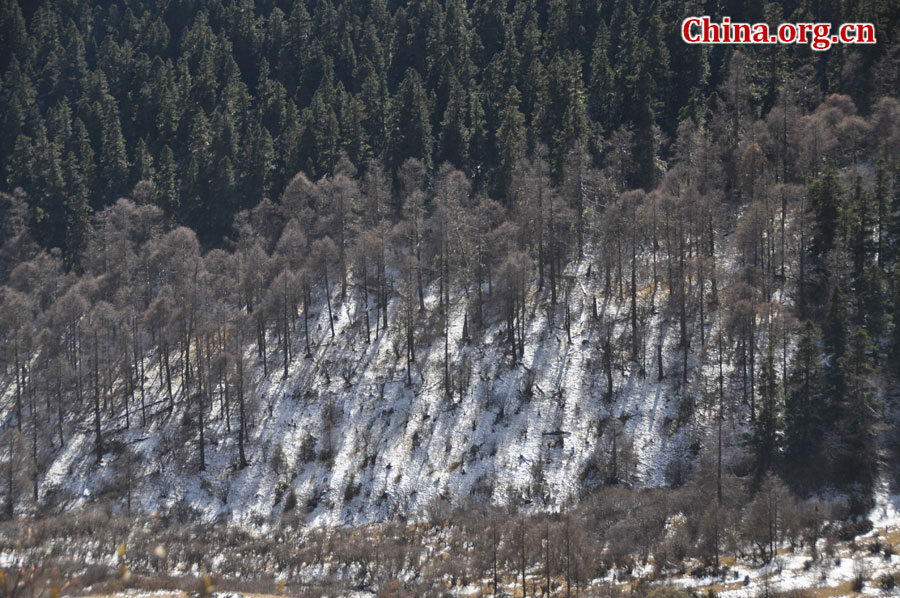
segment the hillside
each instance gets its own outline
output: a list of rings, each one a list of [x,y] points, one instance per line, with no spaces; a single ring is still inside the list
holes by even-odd
[[[296,174],[276,204],[267,200],[238,217],[231,250],[203,250],[192,230],[167,224],[156,206],[123,198],[97,216],[84,274],[65,273],[58,255],[38,250],[12,217],[7,252],[34,256],[13,266],[3,288],[6,367],[1,416],[6,423],[7,513],[56,512],[99,501],[119,510],[178,512],[180,518],[237,522],[275,520],[287,510],[309,524],[360,523],[418,517],[439,500],[458,506],[469,500],[554,511],[605,486],[650,487],[684,484],[712,458],[720,487],[725,477],[758,485],[769,472],[782,476],[798,494],[821,490],[849,492],[862,510],[896,444],[895,402],[889,388],[899,337],[890,319],[899,303],[886,272],[896,260],[900,219],[896,181],[884,160],[838,165],[839,141],[850,127],[877,128],[897,105],[887,97],[869,119],[860,118],[844,96],[832,96],[797,125],[805,132],[837,122],[826,169],[804,188],[765,179],[728,193],[702,160],[675,164],[657,190],[616,192],[608,170],[596,170],[575,151],[557,183],[542,152],[517,161],[507,207],[475,192],[465,175],[446,164],[432,175],[415,159],[404,163],[397,192],[375,164],[360,174],[344,159],[338,174],[315,182]],[[882,152],[898,138],[894,135],[859,142],[860,152]],[[7,215],[28,212],[20,197],[5,196]],[[703,158],[703,132],[686,130],[678,144],[698,143]],[[757,140],[747,139],[745,154],[760,151]]]
[[[601,286],[581,262],[569,266],[574,282],[570,298],[571,340],[567,339],[563,317],[535,315],[525,334],[525,354],[514,365],[505,353],[500,325],[488,326],[476,341],[463,342],[464,304],[459,300],[450,310],[451,359],[454,364],[468,363],[464,394],[446,398],[441,386],[442,339],[419,343],[412,384],[405,381],[405,365],[394,353],[395,333],[387,332],[366,345],[357,304],[335,302],[334,339],[330,334],[324,300],[314,308],[311,329],[312,356],[293,360],[286,379],[278,369],[265,378],[258,364],[249,371],[257,410],[250,427],[246,469],[236,469],[236,433],[229,433],[217,400],[208,408],[206,471],[196,473],[195,440],[183,424],[190,416],[179,394],[170,413],[158,376],[149,376],[146,392],[151,414],[147,426],[115,433],[121,414],[107,423],[106,432],[135,453],[133,508],[149,511],[184,504],[210,521],[224,515],[236,522],[281,515],[288,495],[293,492],[298,508],[314,524],[359,523],[420,515],[436,499],[459,505],[469,499],[557,508],[601,483],[611,455],[613,429],[621,445],[622,483],[653,486],[667,483],[666,466],[688,459],[690,444],[711,445],[711,407],[701,408],[682,422],[677,419],[682,402],[702,393],[699,383],[681,386],[678,373],[677,337],[657,312],[648,324],[664,342],[664,366],[670,375],[659,381],[655,362],[642,375],[639,364],[623,360],[614,371],[614,397],[605,398],[605,376],[599,364],[602,327],[612,325],[615,338],[625,333],[625,308],[613,298],[600,303],[597,321],[591,315],[591,301]],[[123,466],[115,448],[97,465],[92,457],[94,432],[85,429],[70,436],[40,481],[41,498],[62,492],[67,509],[89,501],[115,482]],[[303,338],[301,333],[290,339],[296,354],[302,354]],[[426,299],[426,309],[438,301],[432,292]],[[389,320],[398,308],[396,299],[389,306]],[[278,364],[283,357],[274,352],[269,359]],[[542,297],[532,294],[533,311]],[[729,437],[739,424],[728,422]],[[711,323],[709,335],[714,335],[719,324]]]
[[[214,584],[242,593],[398,598],[467,595],[555,598],[629,592],[634,598],[681,598],[707,590],[735,598],[807,588],[814,598],[900,583],[896,560],[900,475],[900,4],[888,0],[755,2],[459,0],[112,0],[0,1],[0,597],[167,590],[212,593]],[[780,24],[816,35],[840,24],[860,23],[878,42],[831,38],[826,51],[811,43],[689,44],[678,24],[705,12],[715,21]]]

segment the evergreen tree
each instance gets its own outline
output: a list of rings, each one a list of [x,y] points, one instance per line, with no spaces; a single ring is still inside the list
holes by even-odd
[[[303,134],[303,126],[301,122],[300,114],[293,100],[288,100],[287,104],[285,120],[281,133],[275,141],[276,166],[272,186],[276,190],[283,190],[292,176],[301,169],[301,150],[300,145]]]
[[[14,185],[29,189],[29,202],[33,209],[38,239],[48,247],[66,248],[66,191],[62,161],[60,156],[61,148],[49,139],[44,124],[39,123],[34,140],[21,134],[15,145],[16,160],[11,166],[10,182]]]
[[[808,483],[821,481],[823,476],[822,443],[824,430],[822,425],[824,404],[823,375],[819,342],[820,336],[819,331],[812,321],[806,321],[802,327],[791,366],[791,371],[786,383],[785,402],[785,438],[784,442],[787,471],[792,479],[801,479]]]
[[[120,125],[118,111],[112,99],[105,104],[102,114],[102,133],[97,175],[99,183],[103,189],[104,204],[110,204],[120,197],[125,196],[130,190],[129,162],[126,151],[125,142]]]
[[[873,339],[880,339],[888,331],[890,320],[888,316],[887,301],[887,284],[883,270],[876,263],[870,263],[864,270],[855,286],[857,325],[862,326]]]
[[[393,172],[397,171],[405,160],[409,158],[421,159],[428,170],[432,170],[432,150],[433,142],[431,124],[431,110],[429,98],[418,73],[411,68],[407,70],[394,99],[393,106],[394,111],[388,153],[388,165]]]
[[[80,173],[89,198],[97,183],[97,170],[95,162],[95,154],[89,136],[88,130],[84,123],[80,118],[76,117],[73,124],[73,132],[66,149],[72,156],[77,158],[80,164]]]
[[[5,71],[10,61],[22,50],[28,35],[25,20],[18,0],[8,0],[0,4],[0,72]]]
[[[304,111],[304,125],[307,137],[311,143],[308,148],[307,160],[311,160],[314,166],[313,176],[325,176],[331,173],[338,160],[340,152],[340,126],[335,109],[337,105],[337,100],[329,73],[322,80],[314,96],[310,108]]]
[[[894,266],[891,289],[893,290],[891,306],[893,323],[891,330],[890,349],[890,357],[889,362],[895,375],[900,376],[900,262]]]
[[[761,479],[778,464],[780,452],[781,419],[780,414],[780,391],[777,374],[775,367],[775,357],[773,343],[769,342],[767,352],[759,373],[758,386],[757,416],[753,422],[752,445],[756,471],[757,479]]]
[[[853,266],[852,274],[855,285],[859,286],[864,271],[874,255],[876,248],[873,242],[873,226],[875,213],[871,196],[863,187],[862,177],[858,172],[854,178],[851,194],[851,200],[847,206],[846,224],[847,228],[849,251],[851,255]]]
[[[164,145],[159,155],[155,203],[171,219],[180,213],[180,200],[177,189],[178,181],[177,165],[175,161],[174,154],[168,145]]]
[[[181,201],[182,213],[177,215],[176,219],[187,223],[196,230],[204,226],[205,202],[208,197],[211,156],[212,135],[208,118],[203,110],[198,108],[192,119],[187,146],[188,153],[185,157],[185,165],[182,177]]]
[[[89,190],[82,163],[77,154],[69,151],[63,165],[64,177],[67,190],[65,232],[66,263],[68,267],[79,267],[81,257],[88,245],[91,231],[91,219],[93,211],[90,205],[89,197]]]
[[[808,200],[812,210],[814,221],[814,228],[810,246],[810,260],[813,272],[818,276],[818,284],[823,284],[828,275],[826,268],[826,255],[837,246],[844,228],[844,192],[838,176],[837,170],[834,164],[830,164],[822,176],[812,181],[808,188]]]
[[[823,330],[823,336],[825,352],[837,359],[843,355],[846,348],[849,326],[849,320],[847,307],[848,303],[847,292],[840,286],[835,286],[829,300]]]
[[[386,150],[388,137],[389,123],[389,116],[391,108],[391,99],[389,94],[384,70],[378,70],[368,57],[363,57],[360,68],[362,82],[360,88],[360,97],[362,104],[365,108],[365,116],[363,124],[373,154],[378,157]]]
[[[363,124],[366,116],[365,107],[359,99],[349,92],[343,90],[342,85],[339,91],[340,100],[339,121],[341,125],[341,151],[346,154],[352,164],[363,164],[370,158],[370,150]]]
[[[448,102],[441,123],[441,131],[438,152],[439,163],[448,162],[460,169],[468,164],[468,149],[470,134],[467,125],[467,94],[454,76],[451,81]]]
[[[611,131],[617,123],[621,108],[618,102],[620,97],[615,86],[614,72],[610,64],[609,53],[609,33],[605,24],[601,22],[593,45],[590,65],[589,108],[592,119],[601,131]]]
[[[586,140],[588,129],[588,120],[585,93],[581,71],[582,63],[580,55],[576,53],[568,53],[563,57],[558,55],[551,63],[549,69],[549,78],[550,112],[553,116],[553,130],[551,156],[555,174],[560,177],[564,156],[578,143]]]
[[[496,140],[499,157],[499,161],[496,181],[497,195],[505,198],[510,186],[514,167],[524,155],[525,146],[524,115],[519,111],[520,95],[518,90],[514,86],[509,88],[505,96],[501,116],[500,126],[496,134]]]
[[[876,371],[871,356],[874,346],[870,338],[863,328],[857,328],[850,338],[847,352],[837,361],[847,388],[841,407],[841,418],[839,427],[841,442],[841,450],[838,463],[840,479],[847,483],[860,484],[866,491],[870,490],[874,482],[876,470],[875,425],[879,419],[879,406],[874,389],[874,376]]]
[[[132,178],[135,181],[142,181],[140,180],[150,181],[155,178],[155,171],[153,165],[153,158],[147,146],[146,142],[143,138],[138,141],[135,152],[134,172]]]

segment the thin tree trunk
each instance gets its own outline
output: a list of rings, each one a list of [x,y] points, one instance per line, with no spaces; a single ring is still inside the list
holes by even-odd
[[[245,403],[244,390],[244,368],[243,357],[240,353],[240,347],[239,345],[238,364],[238,388],[239,410],[239,432],[238,436],[239,458],[239,465],[241,469],[245,468],[248,464],[246,459],[244,443],[247,436],[246,425]]]
[[[96,462],[98,463],[102,460],[103,452],[103,445],[101,429],[100,412],[99,366],[98,365],[99,360],[98,337],[96,329],[94,332],[94,415]]]
[[[327,264],[324,268],[324,273],[325,291],[327,303],[329,318],[329,322],[331,334],[332,338],[336,337],[333,324],[333,316],[331,302],[330,289]]]

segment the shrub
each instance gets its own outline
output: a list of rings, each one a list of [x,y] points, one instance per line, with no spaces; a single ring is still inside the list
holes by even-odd
[[[864,589],[866,578],[864,571],[861,569],[857,569],[851,583],[851,589],[855,592],[859,593]]]
[[[317,439],[309,433],[302,442],[298,452],[297,458],[300,463],[306,464],[315,460],[316,456],[315,447],[316,449]]]
[[[293,487],[291,487],[284,501],[284,511],[287,512],[292,511],[296,507],[297,503],[297,499],[295,491]]]
[[[307,513],[312,513],[318,506],[323,496],[323,491],[319,490],[315,490],[310,496],[307,500],[306,505],[306,509]]]
[[[347,503],[351,502],[352,500],[360,494],[361,488],[361,483],[356,483],[355,477],[352,477],[345,488],[344,495],[344,502]]]
[[[854,540],[857,536],[865,534],[872,530],[873,524],[868,518],[857,521],[847,521],[839,524],[835,530],[836,539],[848,542]]]
[[[646,594],[646,598],[691,598],[691,594],[684,590],[679,589],[673,586],[661,586],[653,589],[648,593]]]
[[[278,443],[270,459],[270,465],[273,471],[277,474],[281,474],[285,463],[285,457],[282,443]]]

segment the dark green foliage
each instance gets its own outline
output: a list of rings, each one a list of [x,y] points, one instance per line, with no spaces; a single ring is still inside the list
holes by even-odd
[[[824,350],[827,360],[824,373],[825,395],[821,408],[824,419],[829,430],[839,418],[840,410],[840,405],[845,395],[846,387],[845,370],[840,366],[841,360],[846,352],[849,332],[849,318],[847,306],[848,300],[847,294],[842,287],[836,286],[832,292],[822,326]]]
[[[504,197],[511,181],[512,171],[518,159],[523,156],[525,149],[524,117],[519,109],[520,93],[514,86],[507,91],[501,116],[500,126],[496,134],[498,151],[500,158],[497,180],[498,186],[498,195]]]
[[[803,323],[785,390],[785,434],[784,441],[786,469],[794,480],[799,476],[807,483],[821,481],[823,473],[822,445],[824,429],[822,404],[824,399],[819,331],[811,321]]]
[[[874,482],[876,470],[874,456],[875,424],[879,417],[880,409],[875,393],[875,377],[876,370],[872,363],[872,353],[874,346],[869,336],[863,328],[857,328],[851,336],[846,354],[837,361],[847,388],[841,407],[840,431],[841,447],[838,466],[840,479],[849,484],[856,483],[865,488],[871,488]]]
[[[393,100],[394,113],[391,130],[387,159],[388,166],[396,173],[400,166],[409,158],[421,159],[429,170],[432,166],[432,150],[433,142],[431,122],[431,107],[429,98],[418,73],[412,69],[408,69]]]
[[[781,408],[780,403],[781,395],[775,367],[775,358],[773,344],[769,343],[766,356],[760,371],[758,383],[759,388],[756,419],[753,423],[752,446],[758,479],[760,479],[775,466],[779,458],[781,419],[780,414]]]
[[[815,227],[815,231],[810,249],[810,255],[814,273],[818,275],[820,284],[828,275],[826,261],[828,253],[835,248],[844,230],[845,207],[844,190],[841,184],[836,167],[832,163],[823,175],[810,183],[808,190],[809,204],[813,212]]]
[[[113,4],[109,7],[10,0],[0,5],[0,163],[6,192],[19,185],[29,194],[41,243],[75,253],[84,249],[83,233],[67,232],[66,207],[53,208],[49,199],[59,185],[53,170],[56,144],[65,185],[77,189],[56,203],[84,202],[96,211],[126,195],[138,180],[150,180],[168,220],[198,227],[206,245],[217,245],[230,234],[234,213],[280,191],[299,169],[315,179],[332,173],[342,151],[359,168],[375,157],[393,174],[408,157],[420,158],[429,170],[446,161],[472,176],[477,186],[502,199],[521,138],[530,150],[547,144],[555,177],[559,177],[564,156],[579,143],[590,151],[592,160],[607,159],[600,151],[614,131],[628,132],[630,169],[625,184],[650,189],[658,182],[680,119],[689,115],[700,125],[707,107],[744,115],[764,113],[775,103],[791,73],[807,73],[803,89],[849,93],[865,113],[882,90],[890,90],[896,51],[889,43],[815,54],[801,45],[742,49],[740,77],[729,71],[734,52],[684,45],[676,26],[685,16],[711,12],[704,3],[525,3],[434,1],[411,5],[319,2],[287,4],[267,1],[180,3]],[[845,233],[855,257],[877,258],[882,267],[897,254],[896,185],[886,164],[863,212],[844,213],[844,198],[833,169],[812,183],[809,194],[819,230],[810,249],[817,285],[823,281],[825,255]],[[874,20],[881,41],[897,30],[896,12],[881,5],[851,3],[827,9],[830,21]],[[792,17],[772,4],[723,8],[730,17],[775,20]],[[732,184],[747,120],[724,118],[735,127],[726,146],[728,181]],[[49,180],[34,180],[38,162],[51,166]],[[877,225],[877,246],[866,236]],[[207,119],[208,139],[204,135],[200,114]],[[857,260],[856,281],[866,266]]]
[[[900,293],[900,262],[894,268],[891,288],[893,289],[893,298],[891,306],[893,317],[893,323],[890,346],[890,356],[889,363],[894,374],[900,376],[900,324]]]

